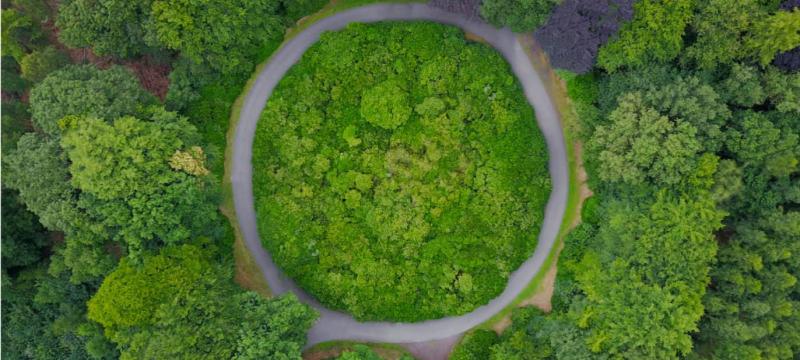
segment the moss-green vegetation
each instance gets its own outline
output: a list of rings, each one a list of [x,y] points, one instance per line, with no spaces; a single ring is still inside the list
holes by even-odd
[[[458,29],[427,23],[385,23],[372,25],[352,25],[342,32],[324,34],[279,84],[261,117],[254,146],[254,181],[259,227],[264,243],[287,273],[325,304],[354,314],[357,318],[411,321],[465,313],[493,298],[504,288],[507,276],[533,251],[550,185],[546,169],[547,153],[532,112],[502,57],[484,45],[467,43]]]

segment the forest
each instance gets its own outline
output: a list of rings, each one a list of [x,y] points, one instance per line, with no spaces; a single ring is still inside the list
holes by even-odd
[[[525,22],[514,16],[498,17],[499,23],[531,30],[564,80],[578,121],[577,138],[585,145],[584,161],[593,195],[584,206],[581,225],[568,236],[560,257],[551,314],[531,307],[516,310],[512,326],[499,335],[483,329],[470,333],[452,355],[453,359],[795,359],[800,353],[800,256],[800,176],[798,169],[800,146],[800,1],[756,1],[565,0],[554,8],[547,21]],[[496,0],[480,11],[520,9],[535,5],[548,10],[554,5],[536,1]],[[564,41],[575,44],[575,48],[563,48]],[[564,31],[573,26],[580,26],[580,31]]]
[[[282,41],[284,29],[325,4],[320,1],[154,1],[16,0],[2,4],[2,358],[7,359],[221,359],[298,358],[317,313],[291,295],[269,299],[245,290],[233,282],[232,229],[219,210],[223,155],[229,110],[256,63],[263,60]],[[227,16],[231,9],[246,9],[237,17]]]
[[[299,20],[331,4],[325,0],[11,0],[2,2],[2,111],[2,357],[9,359],[300,359],[307,342],[307,333],[319,315],[291,294],[266,298],[235,283],[234,231],[224,212],[224,158],[231,111],[257,65],[270,58]],[[453,359],[702,359],[729,360],[796,359],[800,351],[800,0],[433,0],[429,3],[534,38],[565,86],[575,124],[565,124],[565,133],[580,144],[592,196],[582,205],[581,222],[564,240],[549,313],[528,306],[514,310],[510,326],[500,333],[480,327],[467,333],[449,356]],[[416,321],[469,312],[498,294],[510,272],[532,253],[549,189],[546,151],[531,110],[504,60],[489,47],[450,27],[425,23],[355,25],[323,37],[281,83],[260,120],[255,148],[257,204],[262,238],[286,271],[327,304],[361,318]],[[333,357],[347,360],[382,358],[366,345],[353,345]],[[333,3],[364,5],[372,0],[338,0]]]
[[[282,80],[270,98],[258,124],[253,157],[254,193],[261,239],[284,271],[325,305],[351,313],[359,320],[416,321],[466,313],[496,297],[505,286],[509,272],[517,268],[534,250],[550,188],[546,149],[531,109],[501,55],[483,44],[467,43],[459,29],[431,23],[382,23],[373,25],[352,24],[342,31],[325,33]]]

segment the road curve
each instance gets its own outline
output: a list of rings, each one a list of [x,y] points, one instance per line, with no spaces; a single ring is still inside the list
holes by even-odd
[[[394,4],[385,3],[356,8],[338,13],[318,21],[297,35],[281,47],[262,70],[244,100],[234,138],[231,176],[235,208],[241,232],[246,243],[275,295],[292,291],[303,301],[317,309],[321,316],[308,334],[308,346],[331,340],[353,340],[375,342],[410,343],[442,339],[459,334],[485,321],[506,307],[526,286],[541,268],[555,242],[565,211],[568,183],[568,168],[565,145],[558,114],[539,76],[534,70],[528,57],[513,33],[506,29],[497,29],[487,24],[468,21],[460,15],[451,13],[420,3]],[[414,323],[370,322],[358,322],[350,315],[326,309],[285,276],[262,246],[258,235],[252,185],[252,148],[257,122],[270,94],[287,71],[318,38],[322,32],[341,29],[350,23],[387,21],[422,20],[453,25],[480,36],[502,54],[521,83],[528,101],[534,108],[539,127],[545,138],[549,152],[549,170],[552,182],[552,191],[545,209],[544,219],[535,253],[511,274],[505,290],[495,299],[467,314]]]

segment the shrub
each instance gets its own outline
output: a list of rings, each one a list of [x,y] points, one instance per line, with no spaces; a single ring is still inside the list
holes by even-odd
[[[44,79],[50,73],[68,64],[70,59],[50,45],[41,50],[38,50],[26,55],[20,63],[22,76],[25,79],[32,82],[38,82]]]

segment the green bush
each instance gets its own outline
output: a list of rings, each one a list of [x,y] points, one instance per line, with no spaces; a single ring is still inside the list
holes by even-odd
[[[480,15],[492,24],[500,27],[507,26],[516,32],[522,32],[531,31],[542,25],[548,18],[553,8],[561,2],[560,0],[484,0],[481,2]]]
[[[282,0],[281,3],[282,6],[288,21],[292,21],[293,22],[307,15],[315,13],[328,3],[328,0]]]
[[[320,42],[313,46],[278,85],[267,105],[258,126],[254,148],[254,181],[259,227],[265,245],[285,271],[325,305],[350,312],[360,319],[414,321],[466,313],[494,298],[504,289],[509,272],[517,268],[533,251],[550,189],[546,150],[531,109],[503,59],[487,46],[467,43],[458,29],[430,23],[386,23],[370,25],[354,24],[343,31],[323,34]]]
[[[478,329],[467,334],[453,351],[450,357],[450,360],[481,360],[488,359],[491,353],[491,347],[499,341],[498,335],[494,331],[482,329]]]
[[[48,46],[41,50],[38,50],[26,55],[22,59],[20,64],[21,68],[22,77],[27,80],[33,82],[38,82],[44,79],[50,73],[68,64],[70,59],[52,46]]]

